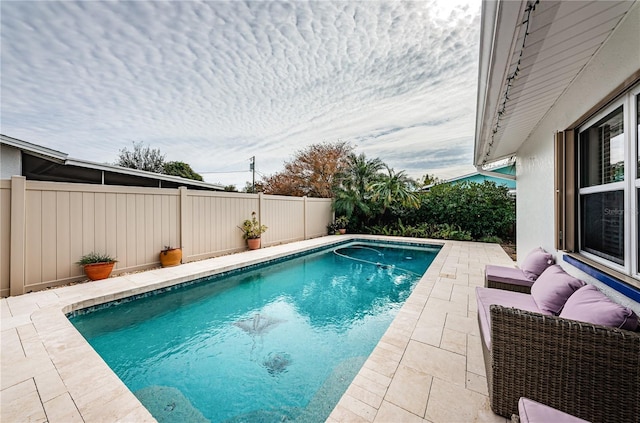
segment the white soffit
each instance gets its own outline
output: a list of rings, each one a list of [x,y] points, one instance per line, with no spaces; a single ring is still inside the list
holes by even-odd
[[[531,11],[526,10],[536,2],[497,1],[497,13],[483,9],[478,102],[476,125],[475,165],[480,165],[514,154],[540,121],[610,35],[632,5],[634,1],[542,1]],[[499,39],[511,34],[510,44]],[[516,21],[512,18],[517,8],[519,15]],[[529,15],[528,30],[526,21]],[[507,45],[511,51],[505,51]]]

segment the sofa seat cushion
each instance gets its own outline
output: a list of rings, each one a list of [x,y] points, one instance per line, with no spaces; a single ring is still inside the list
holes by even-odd
[[[520,423],[547,423],[551,422],[558,423],[589,423],[587,421],[571,415],[527,398],[521,397],[518,403],[518,407]]]
[[[521,269],[494,265],[486,265],[485,270],[485,276],[487,280],[489,280],[503,283],[531,287],[534,282],[528,278]]]
[[[490,306],[494,304],[509,307],[517,308],[523,310],[546,314],[550,313],[540,311],[537,306],[531,295],[528,294],[491,288],[480,287],[476,287],[476,298],[478,307],[478,316],[480,324],[480,328],[482,337],[487,349],[491,350],[490,315]]]
[[[559,317],[586,322],[599,325],[619,328],[634,331],[638,325],[638,318],[634,312],[630,309],[614,302],[605,295],[595,285],[586,285],[579,289],[572,295],[568,299]]]

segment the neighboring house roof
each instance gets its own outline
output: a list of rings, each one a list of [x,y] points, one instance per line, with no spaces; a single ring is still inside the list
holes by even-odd
[[[438,182],[447,184],[452,183],[473,182],[482,183],[486,181],[494,182],[499,185],[503,185],[507,187],[511,190],[516,190],[515,169],[515,163],[510,163],[505,165],[496,167],[490,170],[484,171],[480,171],[456,177],[440,182]],[[432,184],[424,187],[424,190],[428,190],[436,184]]]
[[[485,174],[478,172],[473,173],[449,179],[443,182],[445,183],[462,182],[466,181],[479,182],[486,180],[495,182],[499,184],[507,185],[511,188],[515,188],[517,182],[511,176],[515,175],[515,165],[511,164],[512,165],[503,166],[492,170],[490,174]],[[504,174],[504,177],[499,176]]]
[[[629,1],[551,1],[499,0],[482,2],[480,62],[477,107],[474,164],[478,166],[513,155],[525,141],[545,115],[550,111],[564,92],[621,22],[627,13],[637,2]]]
[[[224,186],[184,178],[133,169],[107,164],[71,158],[65,153],[0,134],[0,143],[15,148],[21,152],[21,174],[28,179],[46,181],[101,184],[151,187],[174,188],[182,186],[192,189],[223,191]]]

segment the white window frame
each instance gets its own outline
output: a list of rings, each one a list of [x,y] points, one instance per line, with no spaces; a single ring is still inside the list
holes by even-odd
[[[640,242],[638,238],[638,230],[640,209],[638,211],[638,189],[640,189],[640,177],[638,170],[638,131],[637,112],[637,98],[640,94],[640,85],[637,85],[613,102],[604,108],[578,128],[578,151],[577,165],[579,174],[577,179],[578,187],[578,243],[580,254],[594,261],[640,280],[640,271],[638,261]],[[582,167],[581,152],[582,133],[622,105],[623,107],[624,143],[624,181],[608,183],[582,188],[580,188]],[[618,191],[623,189],[624,195],[624,221],[623,225],[624,237],[624,266],[583,250],[582,249],[582,196],[595,193]]]
[[[630,105],[629,109],[630,121],[633,126],[630,134],[629,149],[629,160],[631,164],[629,185],[630,198],[630,202],[633,207],[634,214],[631,214],[630,230],[631,246],[631,275],[640,280],[640,230],[639,232],[640,220],[639,194],[640,186],[640,169],[638,169],[640,162],[640,153],[638,145],[640,141],[640,119],[637,108],[640,97],[640,83],[629,92],[630,101]]]

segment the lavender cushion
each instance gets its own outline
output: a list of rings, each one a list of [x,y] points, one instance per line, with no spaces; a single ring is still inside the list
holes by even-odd
[[[551,265],[554,263],[553,256],[549,253],[545,252],[542,248],[538,248],[531,251],[527,256],[520,267],[527,278],[534,281]]]
[[[487,349],[491,350],[490,321],[490,306],[493,304],[509,307],[517,308],[523,310],[541,313],[530,295],[528,294],[498,289],[482,287],[476,287],[476,297],[478,308],[478,316],[480,324],[480,328],[482,337]],[[543,311],[542,314],[550,314]]]
[[[638,318],[634,312],[630,309],[614,302],[605,295],[595,285],[586,285],[575,292],[567,301],[559,317],[606,326],[619,328],[634,331],[638,325]]]
[[[531,287],[531,295],[540,310],[543,310],[556,315],[560,312],[569,297],[586,283],[568,274],[558,265],[552,265],[542,273]]]
[[[535,401],[531,400],[527,398],[521,397],[518,403],[519,418],[521,423],[546,423],[550,422],[559,423],[589,423],[589,422]]]
[[[521,269],[492,265],[486,265],[485,270],[485,276],[486,280],[530,287],[533,283],[533,281],[527,278]]]

